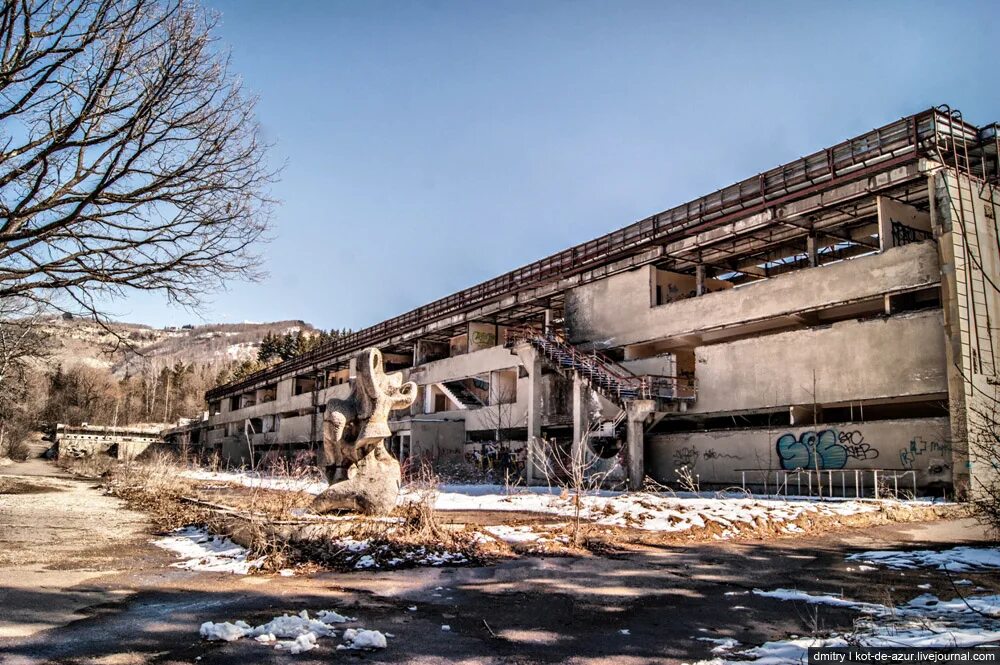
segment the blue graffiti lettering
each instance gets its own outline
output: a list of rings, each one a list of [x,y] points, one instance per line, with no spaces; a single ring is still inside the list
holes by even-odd
[[[849,454],[847,448],[839,442],[838,431],[830,429],[817,432],[813,431],[801,433],[797,439],[792,433],[782,435],[776,442],[776,449],[782,468],[786,470],[803,469],[836,470],[845,468]]]

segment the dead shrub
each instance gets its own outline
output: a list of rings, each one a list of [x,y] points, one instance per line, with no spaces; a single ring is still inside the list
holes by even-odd
[[[56,465],[73,475],[88,478],[97,479],[107,476],[117,464],[117,460],[105,455],[89,455],[82,457],[71,457],[64,455],[57,459]]]
[[[30,449],[26,441],[22,439],[9,442],[6,446],[6,450],[0,456],[6,456],[16,462],[22,462],[27,460],[30,454]]]

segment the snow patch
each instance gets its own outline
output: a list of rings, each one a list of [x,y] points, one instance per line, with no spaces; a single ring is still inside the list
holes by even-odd
[[[760,589],[754,589],[753,593],[760,596],[774,598],[786,601],[799,601],[814,604],[820,604],[857,609],[864,612],[877,612],[883,609],[882,605],[853,601],[839,597],[828,595],[816,595],[796,590],[779,588],[771,591],[764,591]]]
[[[343,635],[344,644],[337,647],[341,648],[352,649],[385,649],[387,645],[386,635],[376,630],[352,629],[346,629]]]
[[[994,595],[942,600],[931,594],[923,594],[896,608],[870,603],[866,603],[829,596],[822,596],[784,589],[769,592],[755,590],[761,596],[853,607],[862,611],[866,616],[858,619],[852,632],[845,634],[832,633],[826,637],[804,638],[793,636],[787,640],[768,642],[760,646],[743,650],[726,652],[733,660],[718,658],[702,661],[698,665],[725,665],[731,664],[777,665],[806,662],[808,647],[975,647],[1000,640],[1000,595]]]
[[[172,551],[184,560],[170,565],[175,567],[199,571],[222,572],[244,575],[249,574],[250,570],[260,568],[264,562],[263,558],[248,560],[248,550],[225,537],[213,535],[203,528],[197,527],[187,527],[170,532],[168,536],[152,541],[154,545]]]
[[[963,546],[940,551],[929,550],[881,551],[869,551],[847,556],[847,561],[861,561],[894,569],[934,568],[959,572],[1000,568],[1000,548],[978,547],[967,547]]]
[[[285,614],[272,618],[269,622],[253,627],[244,621],[214,623],[209,621],[201,624],[199,632],[203,639],[213,641],[234,641],[245,637],[249,637],[262,644],[293,654],[303,653],[316,648],[318,639],[322,637],[336,637],[336,629],[331,625],[355,620],[332,610],[323,610],[316,613],[316,618],[310,617],[308,611],[304,610],[296,615]],[[344,632],[345,648],[358,649],[386,648],[386,636],[378,631],[352,628]]]

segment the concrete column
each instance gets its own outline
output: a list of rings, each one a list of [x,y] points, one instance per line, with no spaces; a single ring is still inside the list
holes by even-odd
[[[522,343],[516,346],[514,350],[528,373],[527,406],[527,451],[525,471],[527,485],[530,485],[544,480],[535,468],[541,452],[539,446],[541,439],[542,405],[541,384],[542,362],[537,352],[530,344]]]
[[[573,383],[572,408],[573,440],[571,450],[571,455],[574,465],[581,465],[584,460],[584,445],[590,427],[588,406],[589,402],[589,388],[579,376],[574,375]]]
[[[818,264],[817,239],[815,235],[810,234],[807,238],[807,252],[809,264],[810,267],[816,267]]]
[[[646,419],[655,411],[655,402],[651,400],[636,400],[627,403],[626,408],[627,435],[626,466],[628,481],[628,489],[634,491],[641,488],[644,477],[644,432]]]
[[[705,269],[704,265],[696,265],[696,296],[704,295],[705,291]]]

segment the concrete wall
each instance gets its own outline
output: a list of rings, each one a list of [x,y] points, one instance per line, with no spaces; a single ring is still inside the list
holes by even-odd
[[[845,402],[908,396],[947,394],[946,364],[941,311],[930,310],[867,321],[844,321],[824,327],[799,330],[696,348],[698,396],[690,412],[730,412],[779,406]],[[816,393],[813,397],[813,370],[816,376]]]
[[[431,459],[436,459],[443,456],[460,456],[464,454],[465,440],[465,423],[461,421],[428,421],[414,420],[409,423],[410,441],[409,455],[415,457],[423,457]]]
[[[620,365],[636,375],[671,376],[677,376],[677,366],[674,354],[664,354],[657,356],[634,360],[627,360],[620,363]]]
[[[517,367],[521,364],[516,355],[512,354],[510,350],[500,346],[490,348],[453,357],[434,361],[413,369],[409,374],[409,379],[423,385],[473,376],[495,370]]]
[[[951,442],[947,417],[918,419],[830,424],[802,427],[776,427],[772,429],[721,430],[657,435],[646,438],[646,458],[648,471],[658,482],[675,482],[678,477],[676,470],[684,466],[696,473],[703,484],[722,485],[740,485],[741,470],[780,469],[792,470],[809,465],[813,469],[818,459],[820,469],[895,469],[916,471],[919,487],[951,483]],[[747,482],[762,482],[762,473],[747,471]],[[840,474],[834,474],[834,485],[840,487]],[[847,475],[848,486],[853,486],[853,475]],[[820,453],[810,459],[810,448]],[[770,472],[768,483],[773,482],[774,474]]]
[[[652,291],[650,295],[650,304],[653,305],[670,303],[697,296],[697,280],[696,276],[655,269],[652,272]],[[732,283],[722,280],[708,278],[704,280],[704,288],[706,292],[712,292],[734,287]],[[657,292],[659,292],[659,300],[657,300]]]
[[[947,340],[951,424],[955,445],[956,487],[970,487],[975,495],[983,487],[1000,484],[1000,476],[996,469],[997,405],[1000,401],[996,354],[1000,348],[997,322],[1000,318],[1000,256],[998,252],[997,224],[1000,217],[1000,190],[982,183],[973,182],[949,169],[944,169],[932,174],[931,181],[935,194],[935,224],[938,230],[944,277],[942,290]]]
[[[75,457],[82,456],[105,455],[114,452],[117,459],[131,459],[141,454],[152,445],[163,440],[157,435],[146,435],[114,434],[95,431],[94,433],[74,432],[65,432],[58,434],[56,441],[58,445],[58,453],[60,457],[65,456]]]
[[[941,281],[937,251],[933,240],[891,249],[884,253],[845,261],[811,269],[803,269],[751,284],[655,307],[650,307],[649,290],[651,267],[645,267],[576,288],[568,292],[566,300],[566,318],[569,337],[573,343],[605,348],[688,335],[870,298],[884,294],[934,285]]]

